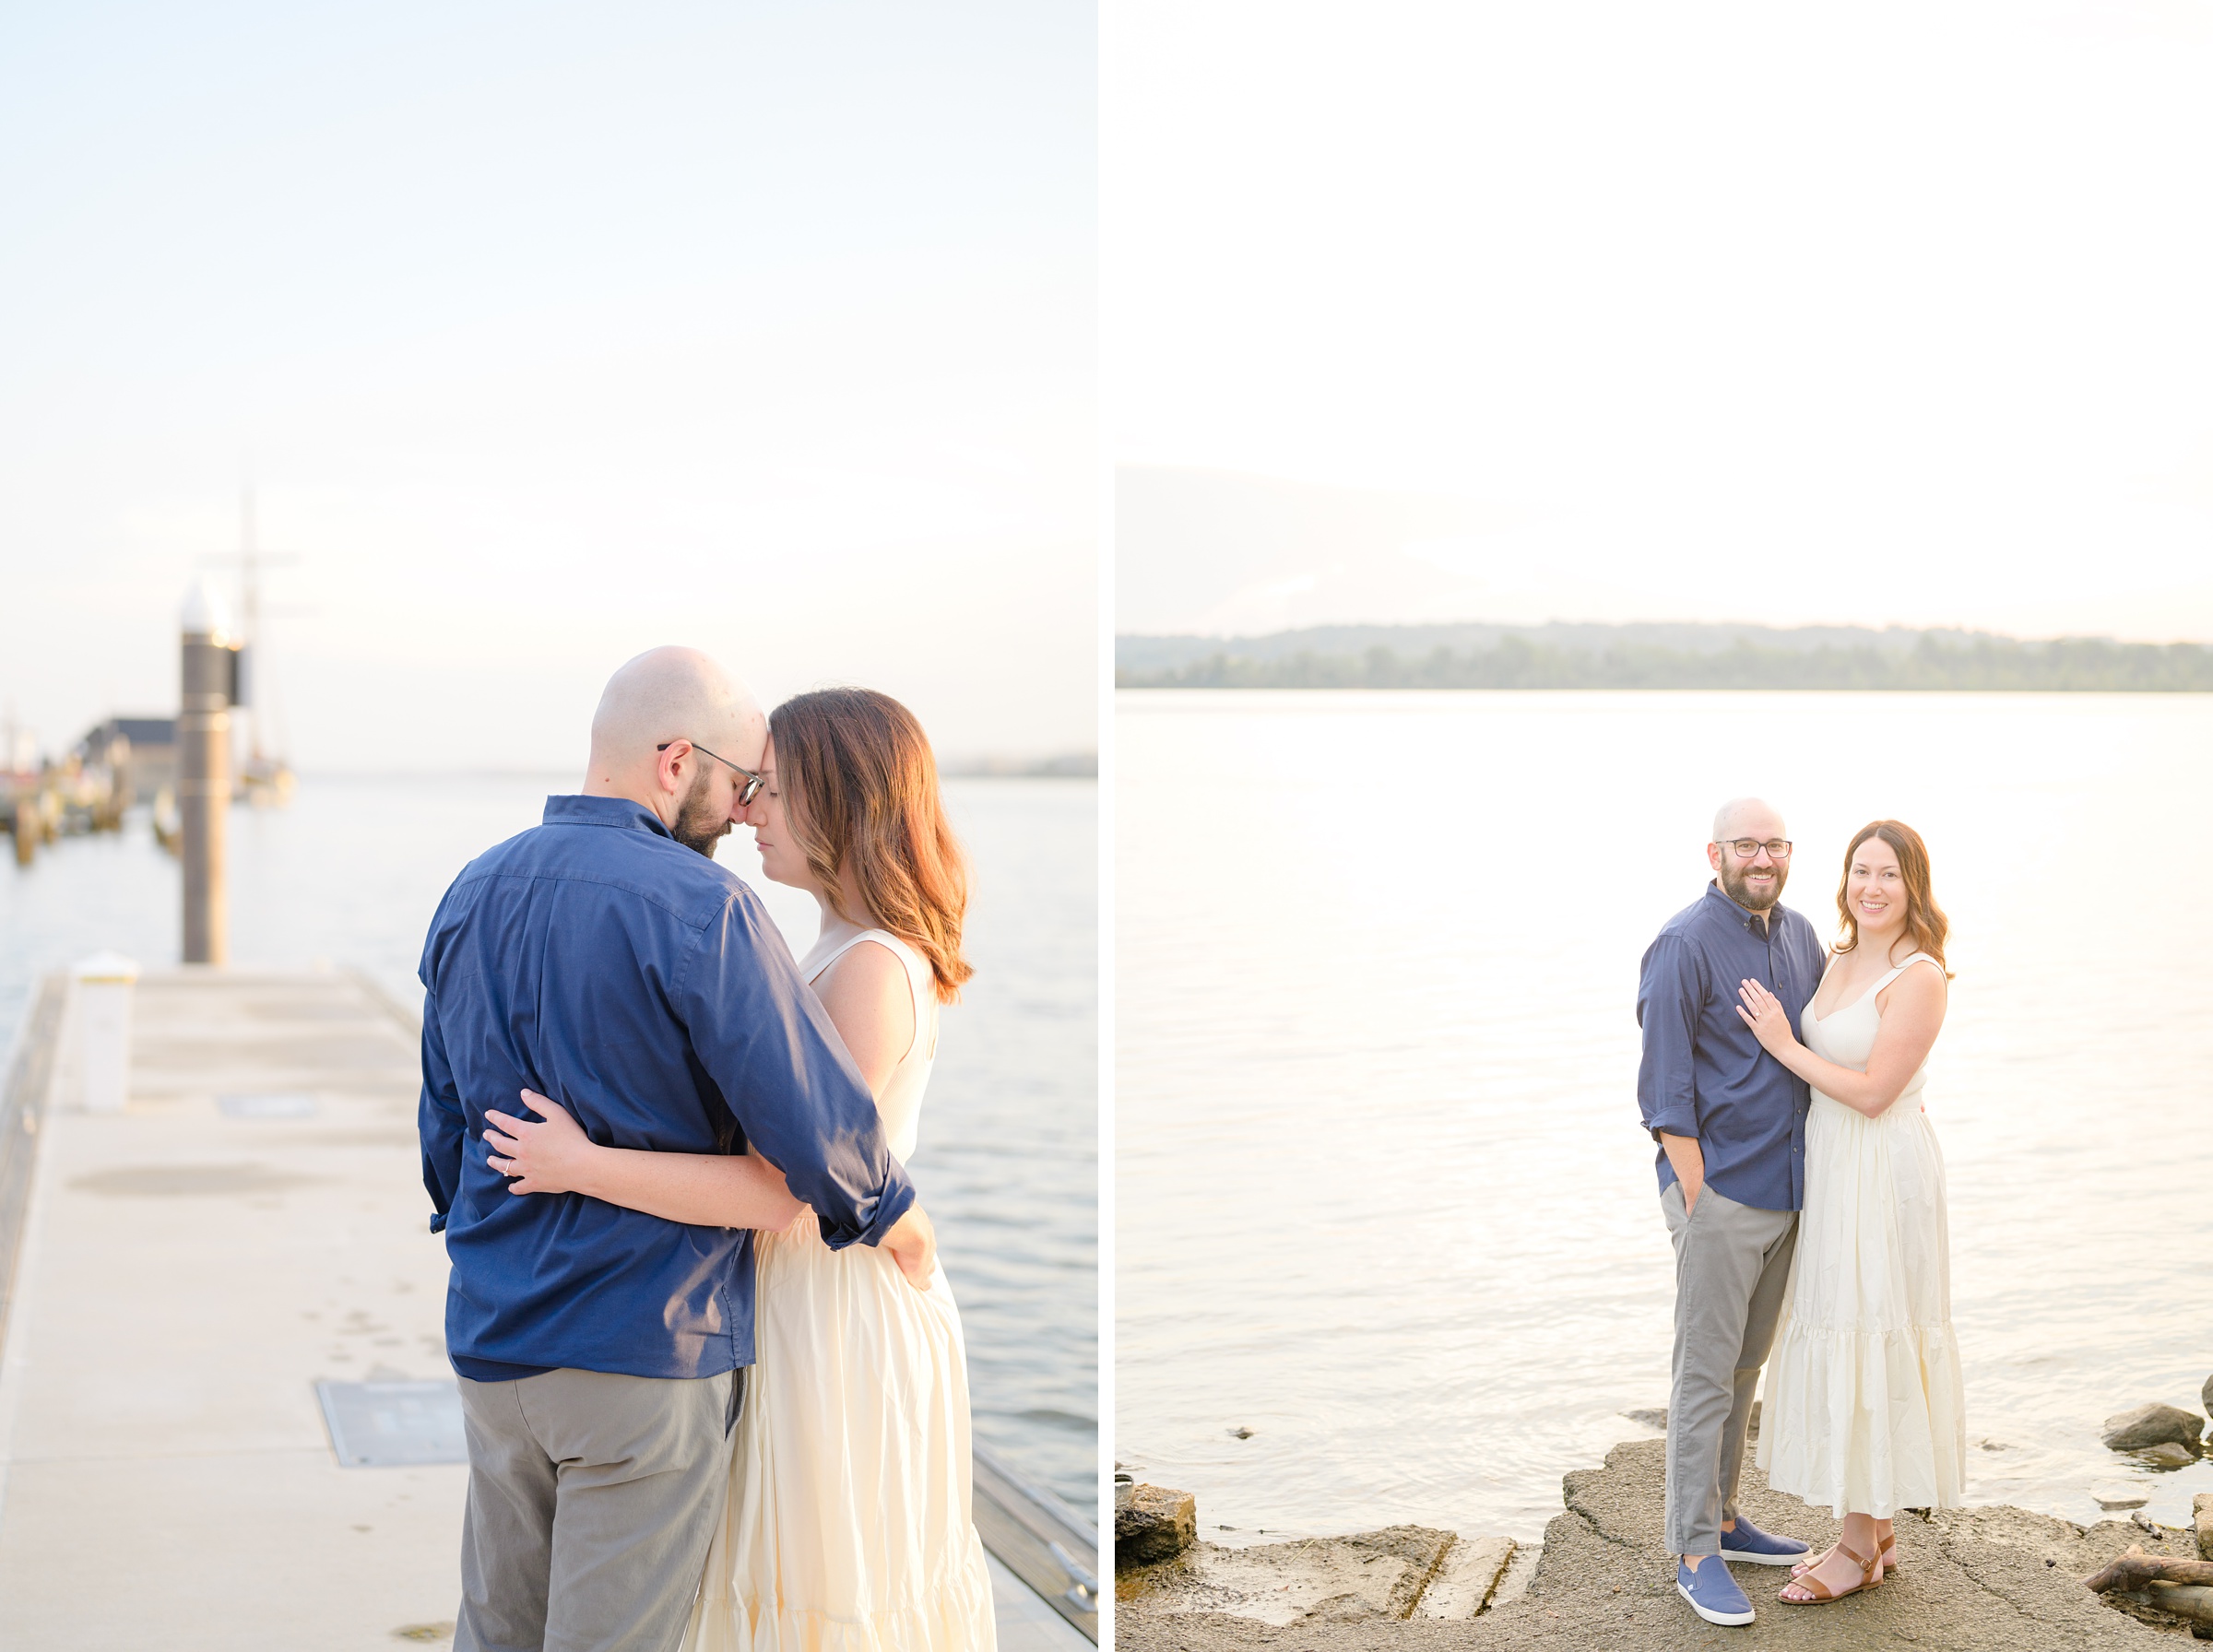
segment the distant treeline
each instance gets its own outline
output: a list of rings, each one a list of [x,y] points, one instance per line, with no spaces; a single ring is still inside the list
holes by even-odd
[[[2011,691],[2213,691],[2213,648],[2196,644],[2139,644],[2092,638],[2034,642],[1952,632],[1950,638],[1923,633],[1913,646],[1766,647],[1744,637],[1712,653],[1627,642],[1590,649],[1552,645],[1509,633],[1485,646],[1401,651],[1378,642],[1357,652],[1238,653],[1234,641],[1203,656],[1170,666],[1118,668],[1118,686],[1135,689],[1713,690],[1717,689]]]
[[[1043,758],[1012,758],[993,756],[953,757],[940,760],[939,773],[945,777],[1042,778],[1096,778],[1097,760],[1095,751],[1063,753]]]

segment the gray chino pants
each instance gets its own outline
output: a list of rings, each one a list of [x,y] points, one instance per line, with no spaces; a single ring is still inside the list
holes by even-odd
[[[1670,1553],[1695,1555],[1718,1553],[1722,1521],[1735,1517],[1737,1486],[1758,1375],[1776,1333],[1794,1247],[1798,1213],[1757,1209],[1731,1200],[1708,1185],[1686,1217],[1681,1184],[1668,1186],[1661,1198],[1675,1256],[1677,1286],[1666,1464],[1666,1541]]]
[[[482,1383],[458,1378],[470,1466],[462,1553],[462,1596],[454,1652],[667,1652],[677,1646],[688,1619],[728,1483],[728,1433],[742,1389],[743,1372],[675,1381],[562,1368],[516,1381]]]

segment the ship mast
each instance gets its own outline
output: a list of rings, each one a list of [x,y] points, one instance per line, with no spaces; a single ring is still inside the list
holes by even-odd
[[[254,493],[250,484],[242,489],[242,528],[241,551],[242,612],[247,671],[246,698],[243,708],[247,713],[250,744],[250,759],[256,772],[264,767],[263,720],[259,713],[261,657],[259,630],[259,587]]]
[[[294,781],[287,762],[267,749],[271,729],[261,624],[261,578],[267,568],[299,560],[290,554],[267,555],[259,548],[254,489],[249,483],[241,490],[240,547],[237,556],[208,559],[214,564],[235,564],[240,572],[243,655],[239,697],[233,712],[244,719],[250,753],[238,772],[241,784],[256,803],[289,799]]]

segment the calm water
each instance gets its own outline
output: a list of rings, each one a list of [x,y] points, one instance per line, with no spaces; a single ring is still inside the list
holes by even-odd
[[[1844,844],[1871,817],[1906,819],[1929,840],[1958,976],[1926,1096],[1948,1162],[1955,1301],[1969,1398],[1970,1497],[2094,1520],[2093,1483],[2144,1481],[2152,1517],[2185,1524],[2192,1493],[2213,1490],[2213,1463],[2153,1475],[2100,1447],[2101,1419],[2150,1399],[2193,1407],[2213,1365],[2213,873],[2203,841],[2213,801],[2213,697],[1771,694],[1136,694],[1118,698],[1118,1458],[1198,1495],[1202,1526],[1318,1534],[1409,1521],[1533,1539],[1559,1506],[1559,1477],[1642,1431],[1618,1413],[1666,1402],[1673,1268],[1635,1103],[1637,965],[1656,927],[1702,891],[1707,823],[1723,797],[1756,791],[1781,807],[1799,849],[1787,899],[1828,931]]]
[[[977,1434],[1086,1511],[1097,1499],[1095,1008],[1096,785],[1084,780],[948,781],[948,803],[977,865],[969,951],[979,974],[947,1017],[913,1170],[939,1228],[947,1268],[964,1309]],[[289,810],[232,812],[232,957],[239,964],[359,967],[412,1009],[421,999],[413,973],[432,910],[455,874],[475,854],[538,820],[545,795],[566,782],[528,778],[467,781],[307,780]],[[119,837],[66,840],[23,871],[0,865],[0,1029],[18,1026],[27,992],[43,971],[106,947],[155,965],[175,960],[179,943],[178,864],[155,848],[143,819]],[[763,880],[742,828],[722,845],[720,858],[754,884],[799,951],[811,943],[816,922],[811,900]]]

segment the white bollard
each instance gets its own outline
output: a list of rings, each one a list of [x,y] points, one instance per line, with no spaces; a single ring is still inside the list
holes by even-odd
[[[139,971],[132,960],[105,951],[78,962],[74,972],[77,991],[78,1051],[84,1107],[90,1112],[119,1112],[124,1109],[128,1086],[133,989]]]

